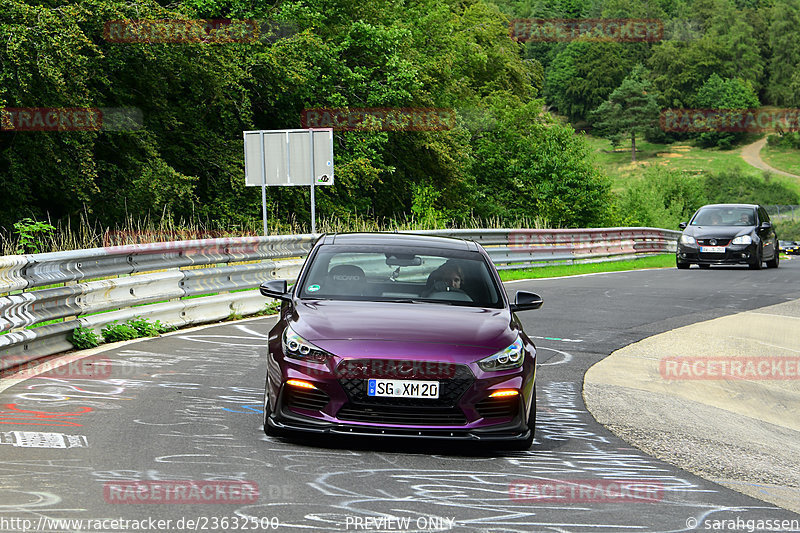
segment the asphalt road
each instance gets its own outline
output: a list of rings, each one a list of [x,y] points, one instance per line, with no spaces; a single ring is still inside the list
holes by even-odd
[[[800,520],[800,516],[724,488],[652,458],[615,437],[586,413],[580,392],[584,373],[591,365],[622,346],[651,335],[702,320],[800,298],[800,260],[783,262],[778,270],[751,271],[739,268],[671,269],[508,283],[507,290],[534,290],[545,298],[544,308],[520,314],[539,351],[537,439],[528,452],[495,452],[457,443],[415,444],[407,441],[351,440],[290,441],[266,438],[261,429],[261,407],[265,369],[265,338],[273,318],[225,324],[130,344],[92,357],[94,365],[49,377],[35,377],[10,386],[0,396],[0,531],[46,530],[55,531],[265,531],[397,531],[586,532],[723,530],[728,531],[785,531],[791,526],[765,520]],[[652,487],[646,498],[615,498],[609,482],[631,479]],[[546,496],[560,490],[561,498],[521,499],[509,491],[520,482]],[[212,492],[188,493],[181,481],[204,481]],[[150,493],[134,493],[129,481],[148,482]],[[576,485],[593,486],[593,492],[570,492]],[[47,518],[82,520],[71,524],[48,522]],[[246,491],[254,484],[258,486],[258,498]],[[97,374],[86,378],[87,367]]]

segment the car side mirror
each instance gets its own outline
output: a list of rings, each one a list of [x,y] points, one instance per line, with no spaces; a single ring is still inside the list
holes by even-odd
[[[771,222],[767,221],[761,222],[760,229],[765,230],[772,228],[772,226]]]
[[[539,309],[543,303],[543,299],[538,295],[534,293],[525,291],[517,291],[515,297],[514,303],[510,305],[511,312]]]
[[[263,296],[269,297],[285,301],[291,301],[291,294],[287,292],[287,280],[269,280],[262,283],[259,288],[260,292]]]
[[[678,225],[681,230],[683,230],[687,227],[687,223],[686,222],[682,222]]]

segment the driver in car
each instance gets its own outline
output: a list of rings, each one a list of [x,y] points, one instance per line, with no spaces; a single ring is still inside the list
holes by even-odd
[[[455,263],[447,262],[431,273],[428,283],[429,289],[428,293],[447,291],[461,291],[464,278],[461,268]]]

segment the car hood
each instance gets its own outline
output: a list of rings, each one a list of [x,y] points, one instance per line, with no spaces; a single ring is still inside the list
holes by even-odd
[[[717,238],[732,239],[740,235],[750,234],[753,230],[753,226],[688,226],[684,232],[686,234],[698,238]]]
[[[431,345],[440,345],[440,349],[448,349],[454,352],[475,352],[470,348],[480,348],[480,352],[501,350],[516,340],[517,332],[510,328],[511,319],[509,309],[492,309],[429,303],[411,303],[315,300],[311,301],[296,301],[296,309],[290,325],[299,335],[323,349],[339,354],[358,355],[362,352],[394,357],[395,352],[410,356],[419,351],[425,352],[438,351]],[[467,348],[454,350],[453,347]]]

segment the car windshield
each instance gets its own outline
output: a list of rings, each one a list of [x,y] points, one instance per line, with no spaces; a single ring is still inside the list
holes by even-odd
[[[755,225],[755,210],[750,207],[708,207],[700,210],[691,221],[691,225],[696,226],[751,226]]]
[[[320,248],[312,258],[312,263],[300,283],[298,294],[299,298],[401,302],[427,302],[476,307],[502,308],[504,304],[499,288],[492,274],[491,268],[480,253],[438,249],[416,249],[401,247],[361,247],[327,245]]]

